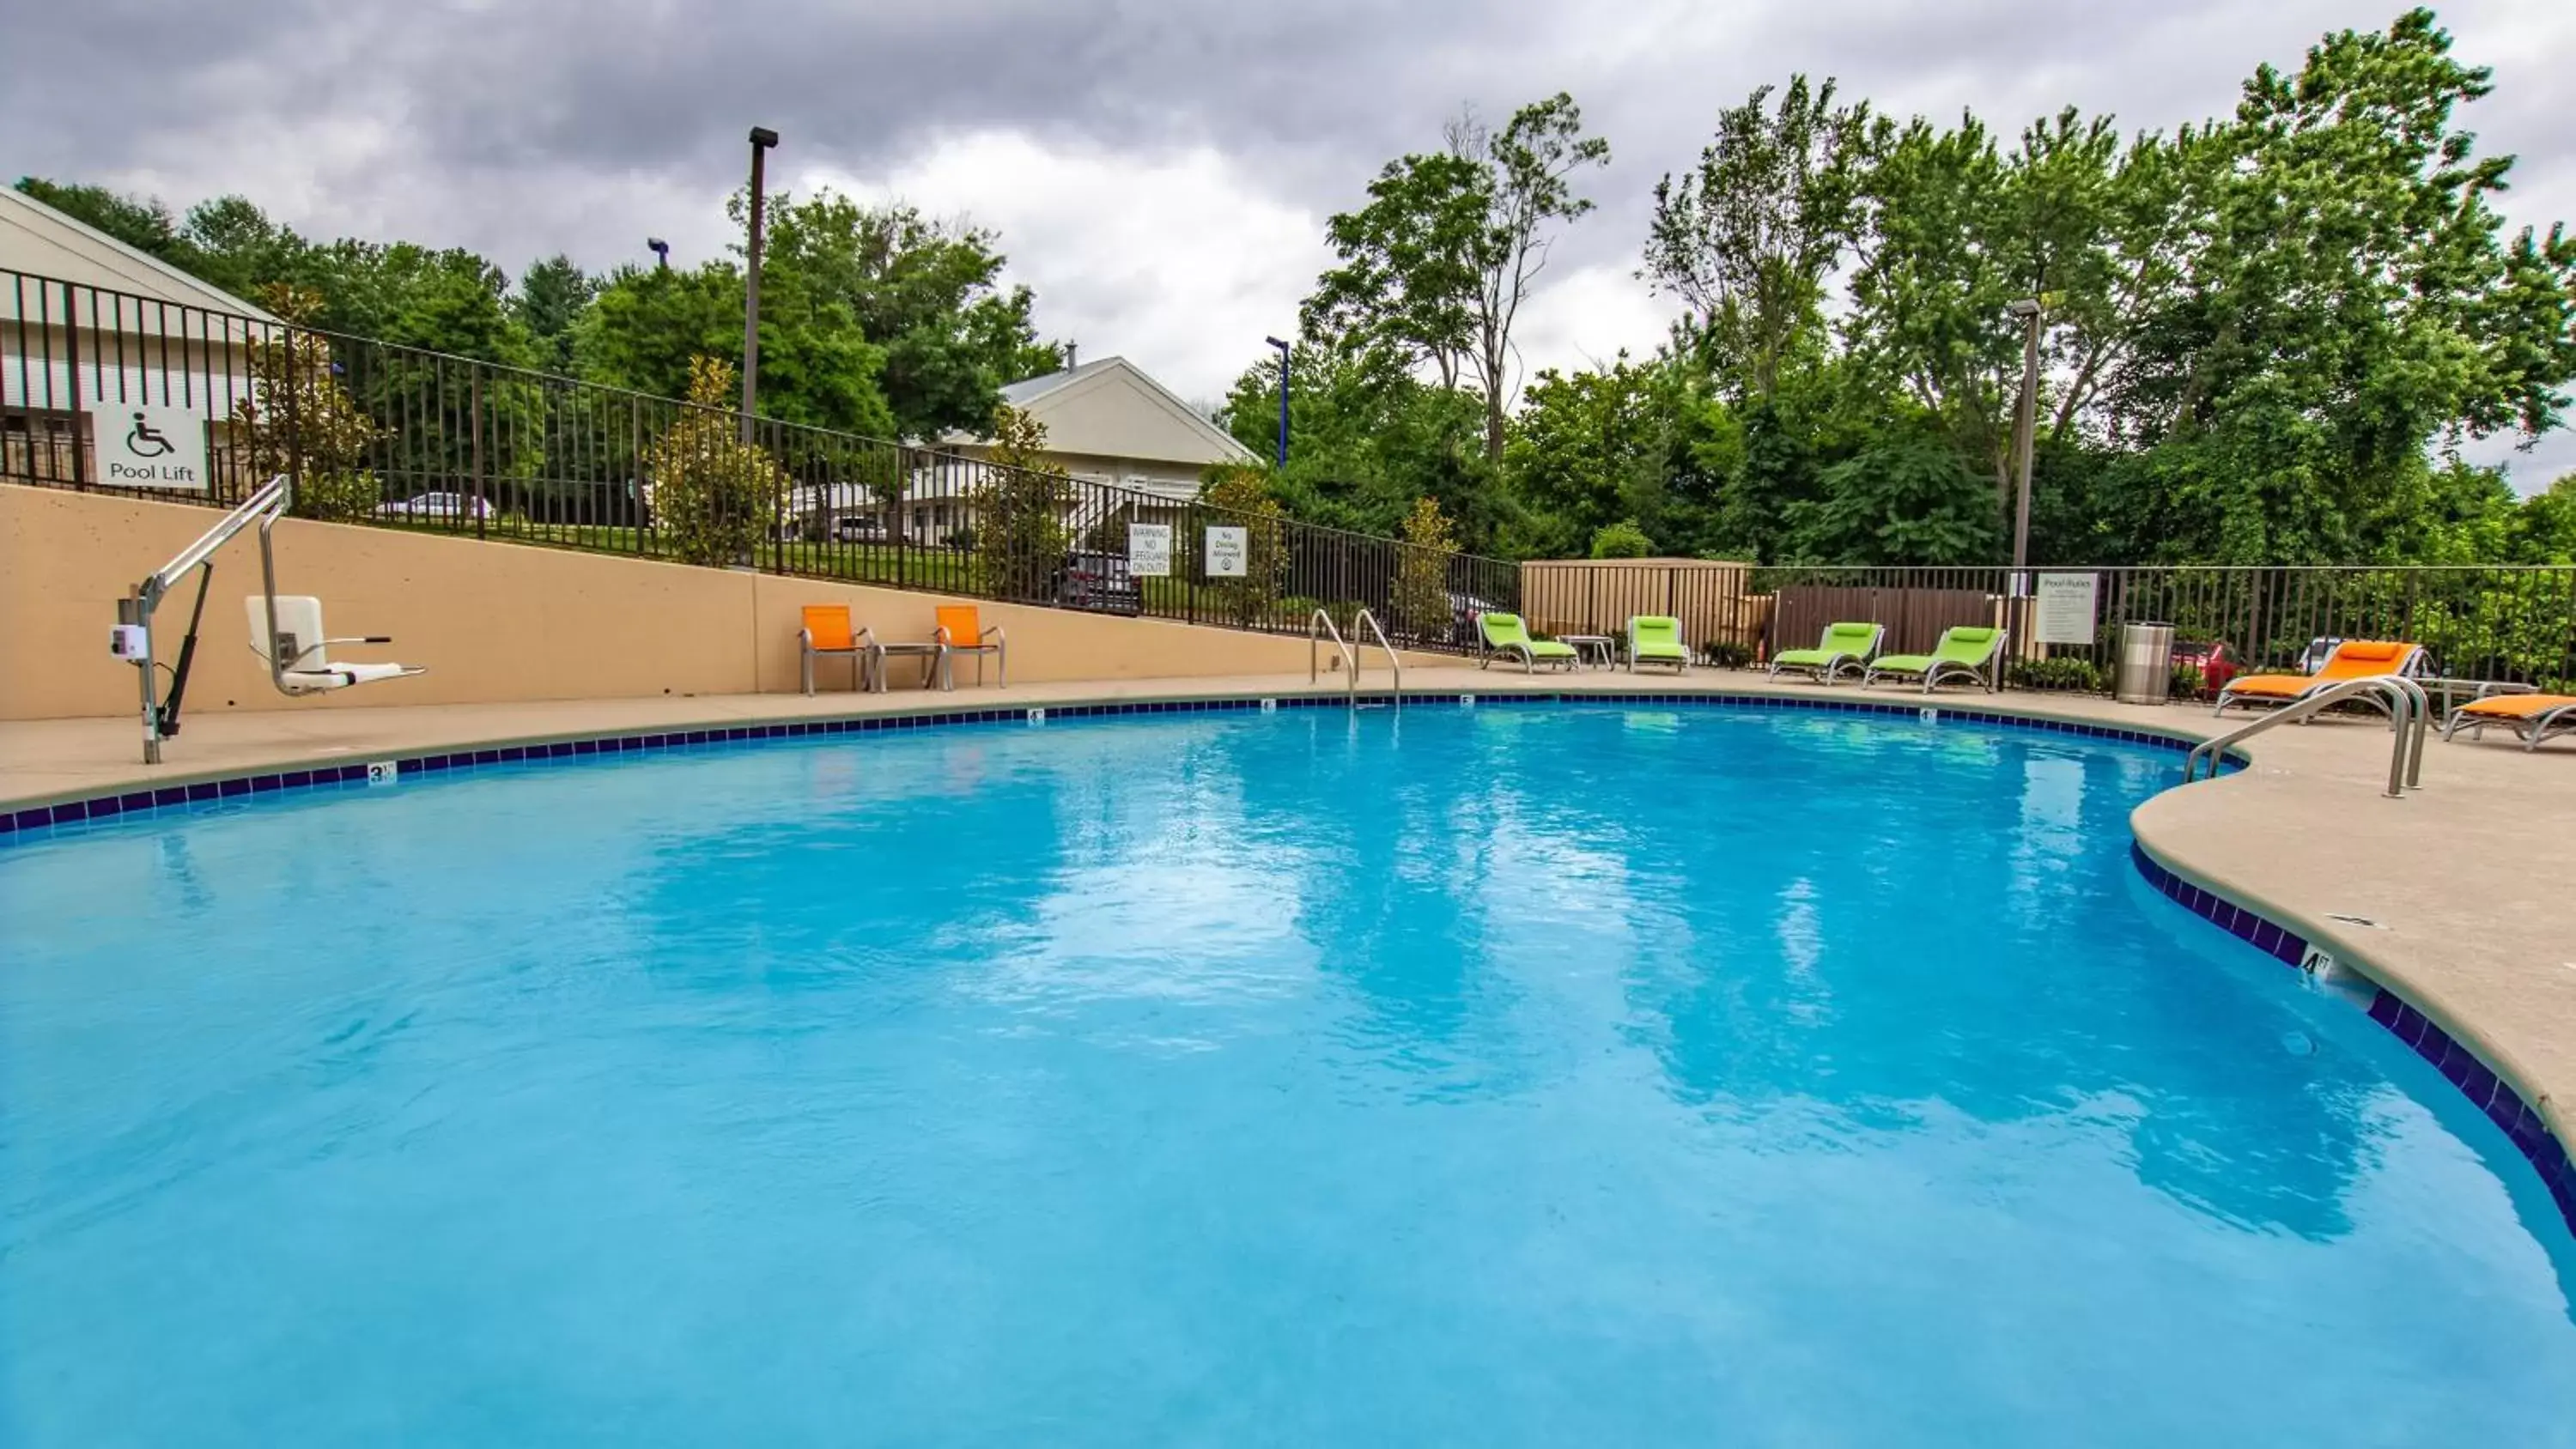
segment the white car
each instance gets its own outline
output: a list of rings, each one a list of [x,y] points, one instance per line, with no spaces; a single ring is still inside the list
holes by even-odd
[[[494,509],[488,499],[452,492],[430,492],[404,500],[384,502],[375,511],[381,517],[468,517],[488,522],[494,515]]]

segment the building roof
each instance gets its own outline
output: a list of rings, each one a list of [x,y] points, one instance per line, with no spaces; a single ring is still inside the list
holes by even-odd
[[[267,322],[278,321],[265,311],[9,187],[0,187],[0,269],[168,303]]]
[[[1211,464],[1254,461],[1253,455],[1231,436],[1132,363],[1114,355],[1002,387],[1002,399],[1045,425],[1049,453],[1172,463],[1200,467]],[[958,437],[952,443],[972,444],[975,440]]]

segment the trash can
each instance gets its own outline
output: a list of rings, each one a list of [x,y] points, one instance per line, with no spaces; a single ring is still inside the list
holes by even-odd
[[[2173,625],[2159,622],[2124,623],[2115,678],[2115,698],[2124,704],[2161,705],[2168,701],[2172,671]]]

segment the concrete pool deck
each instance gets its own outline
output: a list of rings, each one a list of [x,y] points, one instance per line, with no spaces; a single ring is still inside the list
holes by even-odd
[[[2576,917],[2563,896],[2576,882],[2576,747],[2561,742],[2528,754],[2507,737],[2428,743],[2421,793],[2383,798],[2390,737],[2376,720],[2330,719],[2268,732],[2247,744],[2248,770],[2153,797],[2132,816],[2139,843],[2171,868],[2299,933],[2411,1003],[2505,1078],[2566,1143],[2576,1121]],[[1291,674],[1049,683],[940,693],[684,696],[590,701],[228,712],[191,718],[159,767],[143,766],[132,717],[0,723],[0,814],[121,791],[482,746],[505,746],[620,733],[1062,704],[1342,693]],[[1798,696],[1967,709],[2206,738],[2229,728],[2199,706],[2133,707],[2091,697],[1949,691],[1931,701],[1910,690],[1768,684],[1752,672],[1522,674],[1507,669],[1414,668],[1403,679],[1409,693],[1691,693]],[[1388,676],[1368,667],[1362,689],[1385,689]]]

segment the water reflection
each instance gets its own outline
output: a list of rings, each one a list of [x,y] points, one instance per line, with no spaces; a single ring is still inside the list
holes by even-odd
[[[1721,1120],[1797,1111],[1810,1128],[1858,1142],[1955,1118],[1987,1128],[2057,1122],[2116,1152],[2140,1181],[2210,1217],[2317,1239],[2349,1229],[2342,1201],[2369,1158],[2371,1071],[2342,1053],[2283,1053],[2284,1022],[2219,973],[2176,961],[2129,896],[2124,813],[2157,784],[2160,760],[1984,731],[1834,719],[1608,710],[1568,716],[1500,708],[1456,711],[984,732],[800,759],[797,789],[738,820],[665,840],[630,902],[658,930],[707,934],[694,968],[715,984],[755,960],[770,990],[832,989],[898,975],[1099,1039],[1218,1044],[1247,1032],[1314,1031],[1372,1072],[1345,1085],[1431,1100],[1493,1099],[1544,1090],[1594,1070],[1602,1050],[1646,1054],[1664,1096]]]

